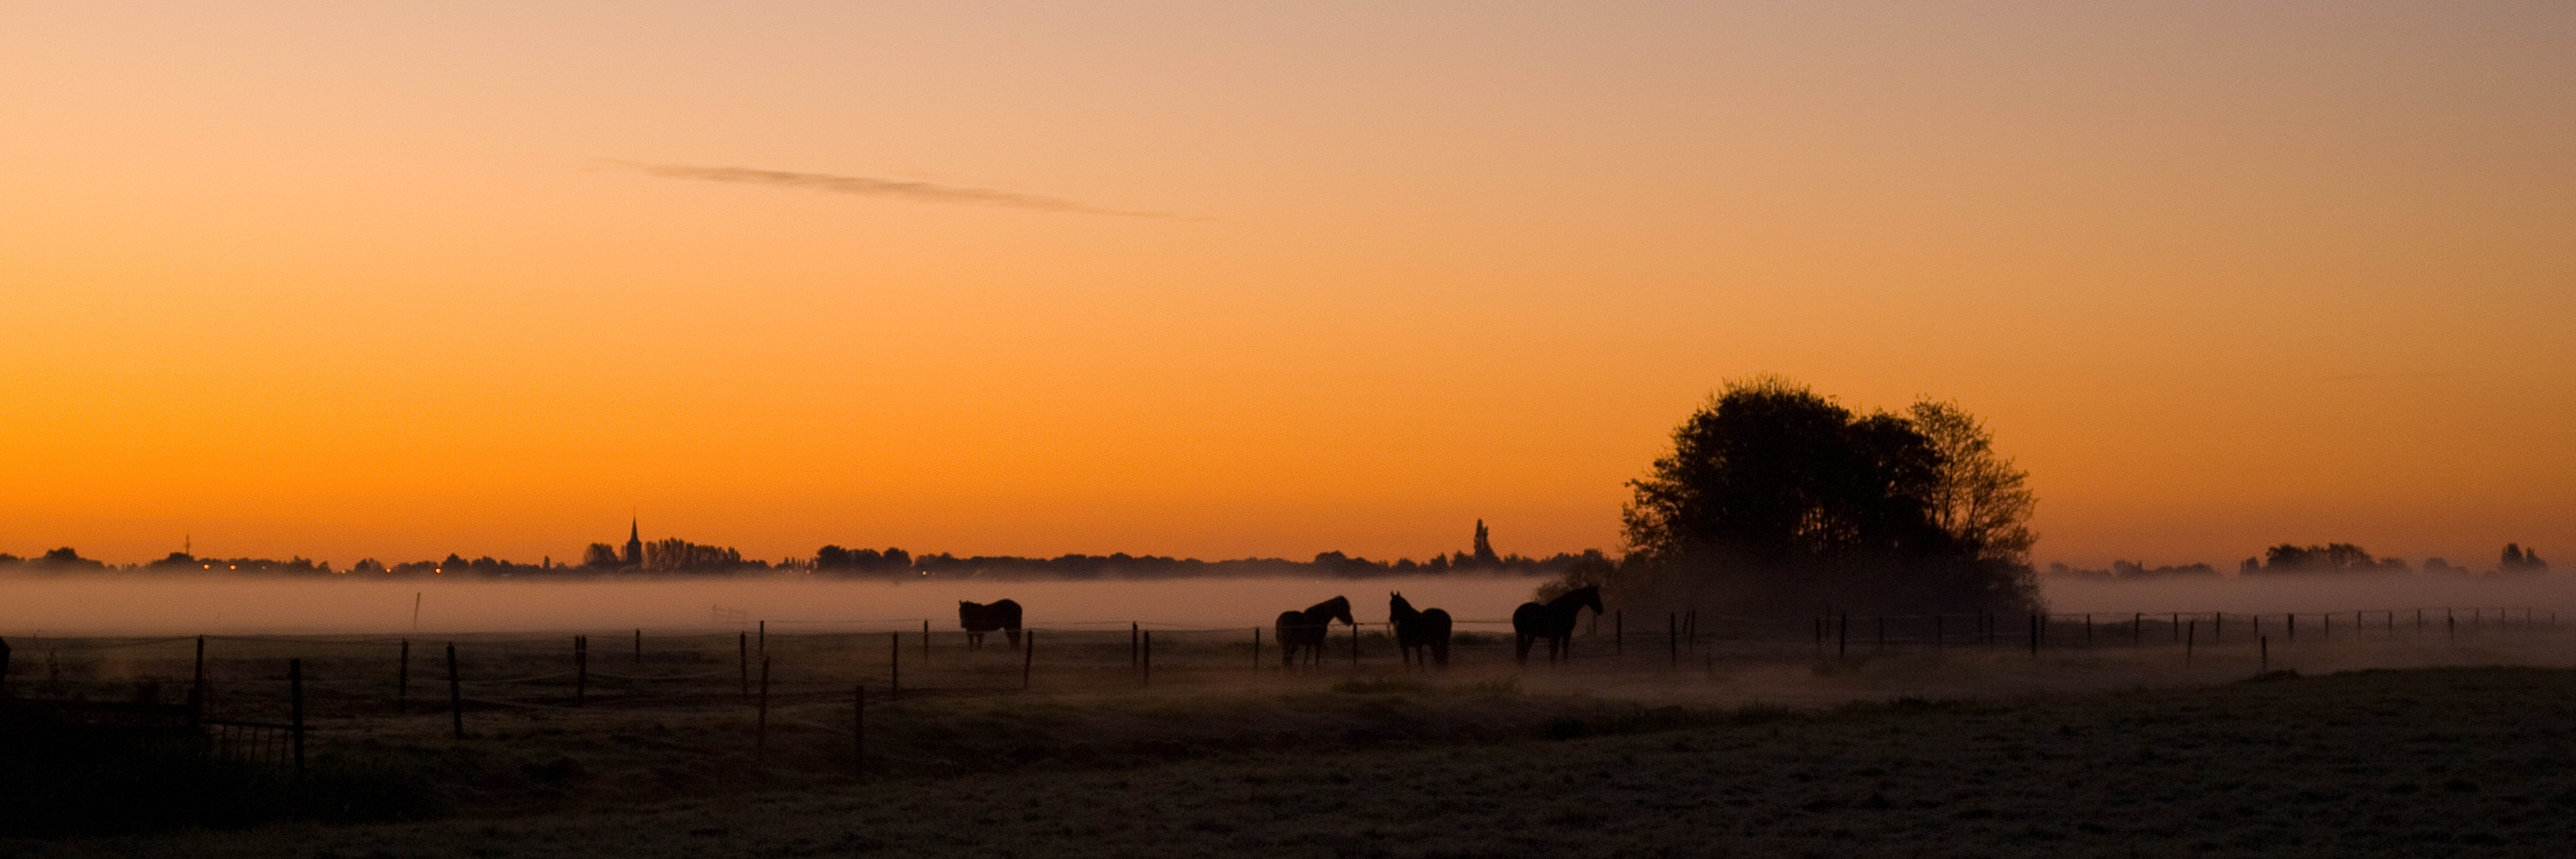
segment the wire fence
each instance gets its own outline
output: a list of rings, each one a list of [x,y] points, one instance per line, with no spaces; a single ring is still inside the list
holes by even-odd
[[[1072,619],[976,638],[927,618],[752,619],[734,629],[645,630],[542,636],[170,636],[18,639],[0,673],[0,699],[101,725],[185,726],[202,733],[209,755],[276,764],[312,722],[443,715],[450,731],[463,738],[471,713],[498,710],[583,711],[849,700],[862,686],[886,701],[920,697],[1205,684],[1333,671],[1413,669],[1390,623],[1334,624],[1321,644],[1287,657],[1274,627],[1205,625],[1139,620]],[[1686,609],[1586,615],[1566,649],[1550,660],[1545,646],[1522,640],[1504,618],[1455,620],[1449,666],[1516,671],[1522,662],[1572,664],[1578,673],[1653,671],[1732,660],[1822,659],[1906,652],[2180,650],[2187,656],[2209,650],[2304,643],[2449,642],[2506,634],[2562,633],[2556,612],[2539,607],[2441,607],[2283,613],[2224,612],[1856,615],[1838,612],[1795,618],[1729,616]]]
[[[172,636],[16,639],[0,669],[0,709],[90,729],[123,731],[219,760],[289,772],[302,784],[306,742],[317,731],[437,730],[465,742],[494,714],[706,710],[752,713],[755,755],[765,755],[772,726],[841,736],[855,768],[868,761],[868,708],[920,698],[1122,689],[1197,688],[1278,678],[1346,678],[1393,670],[1429,670],[1403,652],[1392,623],[1336,624],[1290,659],[1274,626],[1217,626],[1138,620],[1073,619],[978,637],[927,618],[803,618],[747,621],[732,629],[687,628],[538,636]],[[1444,664],[1492,673],[1552,669],[1554,677],[1635,677],[1716,665],[1719,660],[1826,660],[1895,653],[2086,653],[2178,651],[2183,663],[2215,650],[2268,670],[2276,644],[2420,645],[2564,635],[2555,612],[2537,607],[2442,607],[2281,613],[1818,614],[1807,618],[1737,617],[1686,609],[1603,613],[1584,617],[1563,650],[1553,652],[1516,633],[1508,619],[1455,620]],[[848,720],[817,718],[837,708]]]

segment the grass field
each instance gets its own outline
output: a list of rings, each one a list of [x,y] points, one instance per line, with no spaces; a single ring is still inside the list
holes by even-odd
[[[1222,851],[1298,856],[1667,855],[2566,855],[2576,837],[2576,683],[2565,635],[2532,630],[2432,642],[2401,636],[2274,646],[2270,675],[2249,646],[2201,650],[2187,666],[2171,648],[1916,651],[1824,660],[1712,644],[1682,669],[1662,647],[1518,671],[1500,644],[1471,645],[1450,673],[1403,673],[1363,640],[1363,665],[1291,675],[1251,669],[1249,642],[1167,636],[1151,687],[1127,664],[1126,635],[1039,645],[1057,664],[1022,693],[1009,650],[936,652],[902,700],[872,702],[866,775],[853,774],[847,674],[862,653],[860,639],[774,638],[770,734],[757,758],[733,640],[651,650],[634,676],[698,676],[662,690],[606,686],[575,710],[550,679],[468,711],[468,739],[453,740],[446,712],[392,714],[381,681],[314,680],[316,783],[381,795],[336,819],[417,817],[393,822],[244,821],[248,827],[0,842],[10,855],[384,856],[1201,855]],[[269,707],[268,648],[311,654],[308,677],[383,667],[372,649],[333,656],[310,641],[227,644],[223,706],[249,712]],[[561,655],[515,644],[511,664],[487,641],[484,678],[519,679]],[[120,662],[130,676],[163,672],[138,655]],[[2527,667],[2365,669],[2447,663]]]

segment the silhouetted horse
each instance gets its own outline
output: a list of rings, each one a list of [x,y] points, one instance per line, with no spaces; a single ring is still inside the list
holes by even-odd
[[[1452,623],[1451,616],[1439,607],[1417,612],[1400,593],[1390,593],[1390,618],[1399,645],[1400,657],[1408,664],[1432,664],[1442,667],[1447,665]],[[1428,661],[1423,660],[1427,650]]]
[[[1570,639],[1581,609],[1589,606],[1597,615],[1604,612],[1596,586],[1588,586],[1565,593],[1543,605],[1535,602],[1521,604],[1514,612],[1513,623],[1516,634],[1516,661],[1525,664],[1534,639],[1547,639],[1549,662],[1554,665],[1562,653],[1570,657]]]
[[[1341,595],[1301,611],[1284,612],[1278,617],[1274,628],[1283,659],[1283,667],[1294,666],[1301,649],[1305,651],[1309,662],[1320,661],[1330,622],[1337,620],[1356,627],[1348,600]]]
[[[1022,615],[1021,606],[1011,599],[1003,599],[990,604],[960,601],[959,614],[961,628],[966,630],[970,649],[980,648],[983,634],[998,630],[1005,631],[1013,648],[1019,647]]]

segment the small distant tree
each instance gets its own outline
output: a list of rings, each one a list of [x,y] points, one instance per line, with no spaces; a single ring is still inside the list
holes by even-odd
[[[2348,543],[2303,546],[2286,543],[2267,548],[2261,563],[2248,558],[2239,573],[2326,573],[2405,572],[2408,565],[2400,558],[2377,559],[2357,545]]]
[[[668,538],[645,544],[644,570],[681,572],[727,571],[747,566],[738,550],[728,547],[695,544],[676,538]]]
[[[1477,566],[1490,567],[1500,565],[1501,559],[1492,548],[1488,528],[1480,518],[1476,522],[1472,545],[1473,559]]]
[[[38,565],[60,569],[104,569],[104,564],[98,561],[81,557],[73,547],[61,547],[44,553],[34,562]]]
[[[2499,572],[2505,574],[2536,574],[2549,572],[2549,565],[2535,551],[2525,549],[2514,543],[2508,543],[2501,554]]]
[[[587,546],[583,554],[582,566],[601,569],[613,569],[624,565],[618,547],[605,543],[592,543]]]

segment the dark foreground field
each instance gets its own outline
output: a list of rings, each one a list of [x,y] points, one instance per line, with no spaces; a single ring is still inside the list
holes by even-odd
[[[1209,691],[1165,698],[1054,702],[1010,725],[1247,723],[1267,713],[1306,713],[1294,754],[1265,751],[1282,746],[1239,733],[1232,741],[1173,738],[1069,759],[1026,727],[1017,740],[1033,762],[872,780],[794,773],[759,775],[746,761],[706,761],[706,769],[742,768],[731,779],[664,773],[698,785],[725,783],[702,798],[616,801],[585,759],[607,762],[658,742],[650,732],[577,738],[561,726],[483,744],[516,752],[489,752],[470,766],[520,769],[508,805],[470,802],[419,823],[270,823],[238,830],[0,842],[0,854],[35,856],[2576,856],[2576,672],[2543,668],[2437,668],[2271,676],[2198,687],[1929,702],[1910,698],[1809,709],[1619,705],[1588,696],[1525,692],[1506,684],[1347,683],[1295,690]],[[530,798],[526,781],[560,781],[556,800]],[[531,740],[556,732],[546,757],[526,757]],[[954,716],[962,725],[1003,724],[996,713]]]

